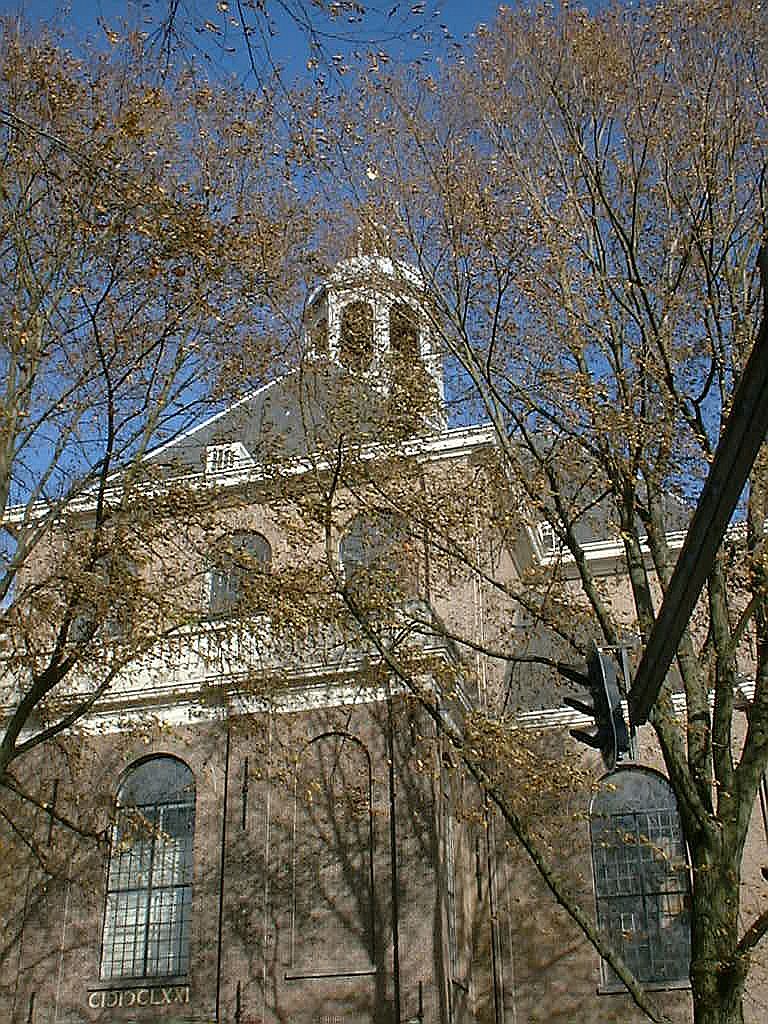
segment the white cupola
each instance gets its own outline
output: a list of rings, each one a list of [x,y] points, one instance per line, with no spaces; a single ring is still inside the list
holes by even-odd
[[[384,395],[393,395],[407,376],[411,381],[420,368],[425,379],[436,388],[439,410],[444,409],[444,386],[442,364],[424,282],[416,269],[401,261],[378,255],[359,255],[339,262],[325,283],[314,290],[308,298],[305,314],[305,351],[311,359],[328,359]]]

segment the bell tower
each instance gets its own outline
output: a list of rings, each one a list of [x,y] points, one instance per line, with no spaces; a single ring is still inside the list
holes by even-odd
[[[428,296],[423,279],[416,269],[402,261],[379,255],[357,255],[337,263],[326,282],[310,293],[305,310],[305,351],[312,360],[327,360],[389,400],[407,402],[431,391],[432,398],[427,423],[435,430],[445,426],[444,384],[441,359]]]

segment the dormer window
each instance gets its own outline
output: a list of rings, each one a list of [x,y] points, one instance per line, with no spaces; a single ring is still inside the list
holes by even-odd
[[[206,475],[211,476],[226,474],[251,466],[253,461],[248,451],[241,442],[232,442],[219,444],[208,445],[206,449]]]
[[[374,348],[373,341],[373,328],[374,320],[372,304],[359,301],[350,303],[342,309],[339,351],[339,358],[342,365],[347,369],[358,372],[364,372],[370,369],[373,359]]]
[[[548,521],[544,520],[537,524],[537,532],[541,550],[544,555],[554,555],[558,549],[559,545],[553,526]]]

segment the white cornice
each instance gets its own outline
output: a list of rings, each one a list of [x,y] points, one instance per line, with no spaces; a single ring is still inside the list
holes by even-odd
[[[615,537],[580,544],[580,546],[594,574],[605,575],[624,570],[625,549],[620,539]],[[564,549],[553,552],[544,552],[536,530],[528,527],[531,543],[541,564],[550,567],[560,567],[565,579],[575,579],[578,575],[578,569],[575,558],[569,550]],[[686,535],[685,531],[673,531],[666,535],[666,543],[671,550],[679,550],[682,546]],[[650,563],[651,553],[645,536],[640,538],[641,551],[646,562]]]
[[[299,456],[266,467],[238,465],[209,477],[201,470],[167,477],[143,485],[142,491],[147,495],[159,494],[170,485],[187,485],[194,488],[228,490],[243,486],[267,483],[277,475],[287,478],[305,475],[311,471],[332,472],[333,464],[326,458],[314,459],[310,456]],[[493,444],[494,438],[492,427],[483,426],[452,428],[433,435],[420,436],[393,446],[375,442],[362,446],[357,454],[363,461],[371,461],[391,455],[432,461],[465,456],[476,450]],[[32,510],[32,517],[42,519],[52,514],[63,517],[69,515],[87,515],[96,507],[93,494],[84,494],[61,506],[40,501]],[[177,444],[183,439],[202,429],[237,406],[232,406],[146,456],[147,461]],[[5,523],[19,523],[31,515],[26,505],[10,506],[3,517]],[[120,494],[119,486],[112,486],[107,495],[107,501],[117,499]],[[254,394],[259,394],[273,385],[269,384]],[[255,396],[250,396],[235,405],[249,401]]]

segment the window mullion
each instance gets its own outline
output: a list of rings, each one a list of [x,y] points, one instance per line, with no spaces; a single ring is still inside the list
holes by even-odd
[[[144,950],[142,976],[147,977],[150,934],[150,924],[152,907],[153,881],[158,808],[156,803],[152,808],[153,812],[152,831],[147,883],[147,901],[144,925]]]

